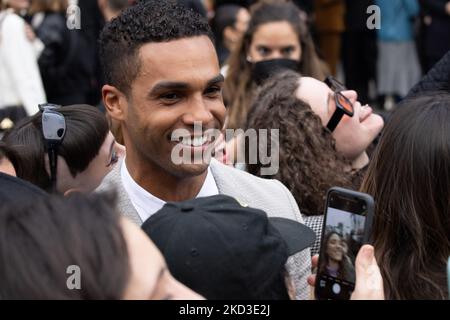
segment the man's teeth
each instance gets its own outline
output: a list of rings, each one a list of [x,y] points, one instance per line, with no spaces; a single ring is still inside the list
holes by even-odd
[[[184,137],[181,143],[184,145],[198,147],[204,145],[208,140],[208,138],[203,136],[201,137],[193,137],[195,138],[189,137]]]

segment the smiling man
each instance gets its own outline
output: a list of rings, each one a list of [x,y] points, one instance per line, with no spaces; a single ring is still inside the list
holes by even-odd
[[[100,189],[116,188],[119,194],[118,205],[122,213],[140,226],[145,221],[168,201],[180,201],[219,194],[229,195],[250,206],[264,210],[270,216],[277,216],[303,222],[298,207],[289,191],[278,181],[260,179],[241,171],[223,165],[215,160],[199,161],[174,161],[173,156],[175,149],[188,159],[210,153],[214,146],[214,134],[224,127],[226,112],[222,97],[223,78],[220,73],[218,60],[208,22],[191,11],[178,7],[167,2],[158,0],[141,2],[127,10],[105,27],[100,38],[101,56],[106,83],[102,91],[104,104],[110,116],[120,124],[127,150],[127,156],[104,181]],[[295,284],[298,299],[308,299],[309,292],[306,280],[311,268],[309,248],[289,258],[287,268]],[[200,133],[195,129],[200,125]]]

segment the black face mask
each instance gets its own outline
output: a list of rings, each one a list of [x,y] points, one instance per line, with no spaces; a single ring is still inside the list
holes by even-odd
[[[252,79],[259,87],[266,80],[278,73],[283,71],[290,70],[298,72],[299,70],[299,61],[290,59],[274,59],[268,60],[253,63],[252,68]]]

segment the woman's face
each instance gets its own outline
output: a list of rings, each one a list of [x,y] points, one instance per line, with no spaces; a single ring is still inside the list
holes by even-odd
[[[330,259],[339,262],[343,259],[343,249],[340,236],[336,234],[332,234],[334,235],[331,235],[329,239],[328,239],[326,251],[329,258]]]
[[[30,0],[11,0],[7,1],[8,6],[16,11],[25,10],[29,8],[30,4]]]
[[[124,236],[127,246],[130,270],[129,280],[125,290],[124,299],[137,300],[197,300],[203,298],[173,278],[168,269],[165,261],[161,253],[146,234],[137,226],[125,218],[122,218],[122,227]]]
[[[382,118],[378,115],[372,113],[372,109],[368,106],[362,106],[355,91],[349,90],[341,92],[353,103],[354,111],[353,117],[346,116],[345,114],[333,132],[332,135],[336,141],[336,149],[349,160],[353,160],[360,156],[378,135],[383,127],[384,123]],[[321,119],[323,126],[326,126],[331,118],[336,108],[334,97],[334,93],[325,83],[309,77],[302,77],[299,82],[299,86],[297,92],[297,97],[310,105],[312,109]]]
[[[100,185],[103,179],[114,167],[120,158],[124,156],[125,152],[125,148],[121,145],[116,142],[112,133],[110,131],[102,145],[98,154],[91,162],[86,170],[82,173],[85,178],[85,185],[88,192],[92,191]]]
[[[253,35],[248,54],[248,60],[253,63],[274,59],[288,59],[300,61],[302,55],[301,46],[299,41],[299,37],[290,24],[284,20],[280,22],[273,22],[264,24],[258,27]]]
[[[237,46],[248,27],[248,24],[250,20],[250,14],[246,8],[241,8],[238,12],[236,16],[236,21],[234,25],[229,27],[225,29],[224,34],[225,37],[232,46],[230,49],[234,50]]]
[[[347,243],[343,240],[342,239],[341,243],[343,250],[343,254],[346,255],[348,254],[348,247]]]
[[[69,168],[62,157],[58,162],[58,189],[61,193],[74,192],[79,192],[88,193],[94,191],[101,183],[103,179],[114,167],[120,158],[125,155],[125,148],[116,142],[111,132],[108,132],[107,136],[100,149],[96,157],[90,162],[88,166],[83,172],[79,173],[74,177],[70,174]]]

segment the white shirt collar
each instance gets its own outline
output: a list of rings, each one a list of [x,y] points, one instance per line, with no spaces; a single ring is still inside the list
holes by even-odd
[[[129,197],[131,202],[141,218],[142,222],[144,222],[152,215],[163,207],[166,202],[156,197],[140,186],[131,176],[126,166],[125,159],[122,161],[121,172],[121,178],[123,186]],[[201,189],[196,198],[201,197],[206,197],[220,194],[218,188],[213,176],[210,168],[208,166],[208,171],[207,176]]]

